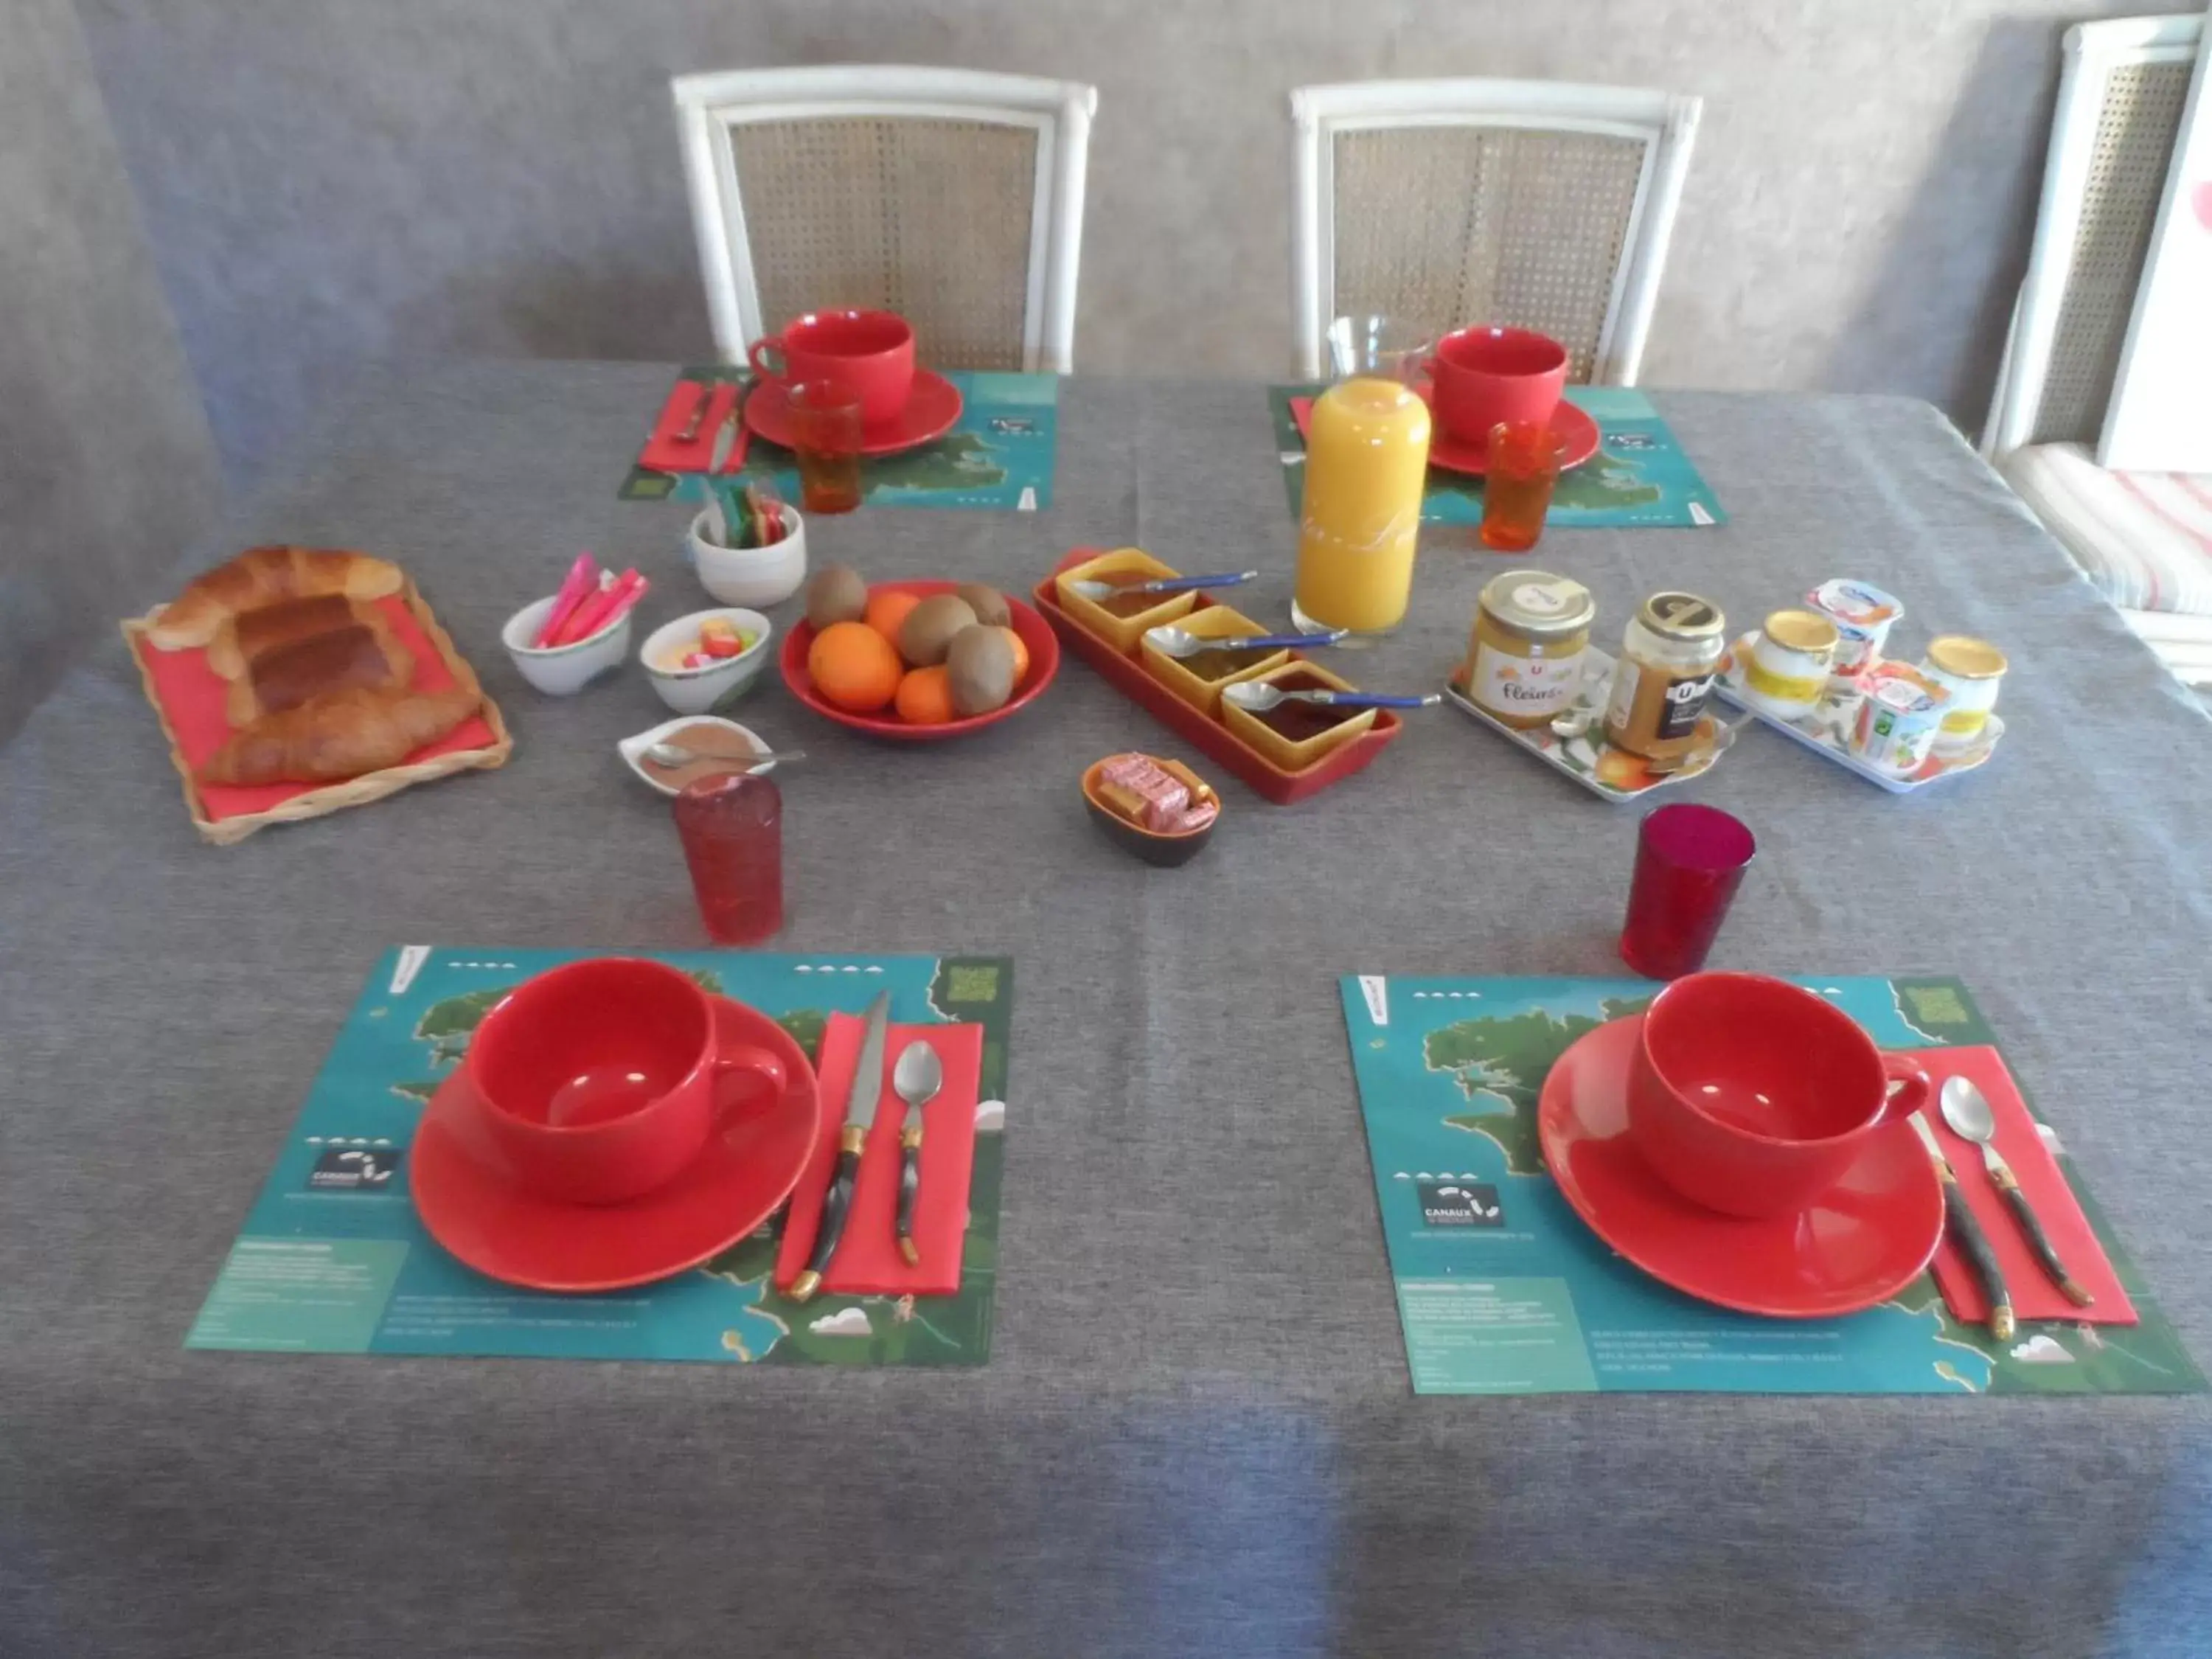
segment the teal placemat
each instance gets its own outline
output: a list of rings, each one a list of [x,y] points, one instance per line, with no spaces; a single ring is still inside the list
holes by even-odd
[[[1599,423],[1603,441],[1596,456],[1562,475],[1547,523],[1561,527],[1679,527],[1717,525],[1727,520],[1716,497],[1645,393],[1632,388],[1571,386],[1565,396]],[[1291,408],[1291,398],[1313,396],[1324,388],[1317,385],[1271,386],[1267,391],[1292,519],[1300,516],[1306,450]],[[1429,473],[1422,516],[1425,522],[1468,526],[1479,524],[1482,513],[1482,484],[1478,479],[1432,468]]]
[[[963,411],[954,429],[940,439],[896,455],[863,459],[864,505],[1034,511],[1050,507],[1056,454],[1056,416],[1059,376],[973,371],[944,371],[963,396]],[[700,475],[660,472],[633,463],[618,494],[622,500],[702,501],[705,489]],[[796,461],[788,451],[752,436],[738,477],[772,480],[787,500],[800,500]],[[747,380],[744,368],[731,364],[684,367],[678,378],[702,381]],[[647,413],[647,436],[665,398]]]
[[[1611,1391],[1859,1394],[2195,1393],[2206,1383],[2062,1152],[2058,1163],[2141,1319],[2136,1326],[2025,1322],[2010,1344],[1954,1318],[1926,1273],[1893,1300],[1838,1320],[1754,1318],[1691,1299],[1650,1278],[1607,1247],[1566,1204],[1545,1168],[1536,1129],[1537,1103],[1547,1071],[1573,1042],[1606,1020],[1642,1011],[1655,992],[1650,981],[1558,978],[1422,978],[1349,975],[1340,990],[1380,1208],[1415,1393],[1456,1394]],[[1797,981],[1831,996],[1887,1048],[1996,1044],[1964,987],[1955,980],[1853,976]]]
[[[989,1356],[995,1280],[1012,963],[1005,957],[819,957],[730,952],[643,952],[776,1019],[813,1055],[830,1012],[860,1013],[879,990],[890,990],[894,1024],[974,1023],[985,1028],[974,1161],[960,1290],[952,1297],[818,1296],[802,1305],[787,1301],[770,1284],[781,1216],[703,1266],[648,1286],[594,1295],[543,1295],[504,1285],[459,1264],[431,1239],[418,1221],[408,1187],[410,1147],[423,1104],[460,1060],[478,1019],[514,983],[589,951],[475,950],[407,946],[386,953],[351,1012],[185,1341],[187,1347],[239,1351],[791,1363],[850,1365],[974,1365]]]

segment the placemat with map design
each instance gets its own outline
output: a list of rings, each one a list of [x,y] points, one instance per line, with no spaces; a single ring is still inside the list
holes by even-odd
[[[961,390],[963,404],[958,422],[945,436],[897,454],[863,459],[861,465],[864,505],[1031,511],[1050,507],[1056,456],[1058,376],[986,371],[944,371],[944,377]],[[704,501],[706,491],[701,474],[665,472],[634,462],[618,491],[619,500]],[[745,459],[733,477],[772,481],[785,499],[795,504],[802,499],[795,459],[789,451],[749,434]],[[678,378],[702,382],[749,381],[749,372],[741,365],[708,364],[684,367]],[[644,412],[643,447],[665,398]]]
[[[2202,1392],[2207,1384],[2058,1144],[2057,1163],[2141,1319],[2136,1326],[2025,1322],[2009,1343],[1954,1319],[1926,1273],[1894,1299],[1841,1319],[1796,1321],[1749,1316],[1691,1299],[1646,1275],[1607,1247],[1570,1207],[1545,1169],[1535,1124],[1543,1079],[1571,1043],[1604,1022],[1642,1011],[1656,991],[1650,981],[1560,978],[1431,978],[1347,975],[1340,981],[1343,1006],[1414,1392],[1443,1394],[1686,1391],[1832,1394],[2170,1394]],[[1959,980],[1854,976],[1796,981],[1834,1000],[1888,1049],[1998,1044]]]
[[[993,1323],[1013,964],[1008,957],[624,951],[673,964],[712,992],[737,999],[777,1020],[812,1056],[830,1012],[860,1013],[880,990],[890,989],[895,1024],[975,1023],[985,1030],[973,1168],[959,1292],[951,1297],[819,1296],[799,1305],[770,1285],[781,1215],[702,1267],[644,1287],[593,1295],[544,1295],[485,1279],[448,1255],[422,1228],[408,1191],[408,1152],[423,1105],[460,1060],[478,1020],[514,984],[562,963],[605,951],[455,949],[411,945],[388,951],[349,1014],[185,1344],[191,1349],[867,1365],[977,1365],[988,1359]]]
[[[1562,474],[1546,523],[1560,527],[1680,527],[1725,523],[1727,514],[1648,397],[1635,388],[1577,386],[1567,387],[1566,398],[1598,422],[1603,437],[1600,449],[1589,461]],[[1325,388],[1318,385],[1272,386],[1267,391],[1291,514],[1295,520],[1301,513],[1305,447],[1291,409],[1291,398],[1314,396]],[[1484,490],[1480,479],[1431,467],[1421,514],[1425,523],[1469,526],[1480,523]]]

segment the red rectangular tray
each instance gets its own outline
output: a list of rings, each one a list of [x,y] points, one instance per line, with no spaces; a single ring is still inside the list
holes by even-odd
[[[1300,801],[1363,769],[1400,734],[1404,722],[1393,710],[1380,709],[1370,729],[1296,771],[1285,770],[1220,723],[1191,705],[1147,672],[1135,655],[1124,653],[1068,617],[1060,604],[1054,578],[1074,565],[1097,556],[1105,550],[1081,549],[1072,550],[1032,591],[1033,602],[1068,650],[1085,659],[1115,687],[1272,803],[1286,805]],[[1197,608],[1206,608],[1213,602],[1201,592]],[[1303,653],[1292,652],[1293,660],[1307,660]]]

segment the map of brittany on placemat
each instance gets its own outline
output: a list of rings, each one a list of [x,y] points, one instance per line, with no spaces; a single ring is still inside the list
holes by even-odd
[[[947,370],[943,376],[959,388],[963,401],[958,422],[945,436],[900,453],[866,459],[862,463],[863,501],[866,505],[1031,511],[1050,507],[1056,454],[1057,375]],[[701,474],[658,471],[633,463],[617,495],[623,500],[704,501],[706,489]],[[800,501],[796,460],[788,451],[752,435],[738,479],[772,481],[787,501]],[[683,368],[678,378],[702,381],[746,381],[750,376],[740,365],[699,365]],[[644,412],[647,434],[661,404]]]
[[[975,1023],[984,1030],[969,1206],[959,1291],[951,1297],[820,1296],[799,1305],[770,1284],[781,1215],[696,1269],[639,1288],[588,1295],[544,1294],[502,1285],[461,1265],[428,1236],[407,1188],[409,1151],[423,1105],[461,1060],[478,1020],[514,984],[562,963],[603,952],[405,947],[386,953],[343,1028],[186,1340],[191,1349],[885,1365],[975,1365],[989,1357],[995,1282],[1012,965],[1009,958],[638,951],[775,1019],[813,1057],[830,1012],[861,1013],[879,991],[891,992],[893,1024]]]
[[[1727,518],[1717,499],[1646,394],[1634,388],[1574,386],[1565,396],[1598,422],[1603,441],[1592,459],[1561,475],[1547,522],[1562,527],[1680,527],[1721,525]],[[1291,517],[1301,514],[1305,447],[1291,408],[1291,398],[1310,397],[1324,389],[1317,385],[1269,387],[1269,398]],[[1422,516],[1425,523],[1473,526],[1481,520],[1484,492],[1480,479],[1431,467],[1428,473]]]
[[[2042,1321],[2002,1344],[1985,1328],[1956,1322],[1926,1273],[1893,1300],[1842,1319],[1795,1321],[1741,1315],[1674,1292],[1616,1255],[1572,1211],[1547,1174],[1536,1129],[1537,1105],[1546,1073],[1571,1044],[1606,1021],[1642,1012],[1656,991],[1650,981],[1558,978],[1422,978],[1350,975],[1340,980],[1344,1012],[1415,1393],[1445,1394],[1674,1391],[1856,1394],[2191,1393],[2207,1386],[2061,1151],[2057,1161],[2142,1320],[2132,1327]],[[1796,981],[1833,999],[1888,1049],[1996,1044],[1966,988],[1956,980],[1856,976]]]

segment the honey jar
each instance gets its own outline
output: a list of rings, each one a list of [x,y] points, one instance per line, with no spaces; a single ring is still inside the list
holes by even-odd
[[[1580,688],[1595,605],[1588,588],[1571,579],[1539,570],[1507,571],[1493,579],[1481,590],[1464,674],[1468,699],[1500,722],[1517,729],[1534,729],[1547,725],[1571,705]]]
[[[1605,738],[1613,746],[1656,762],[1674,759],[1692,750],[1725,647],[1724,617],[1717,605],[1682,592],[1661,592],[1647,599],[1627,625],[1604,720]]]

